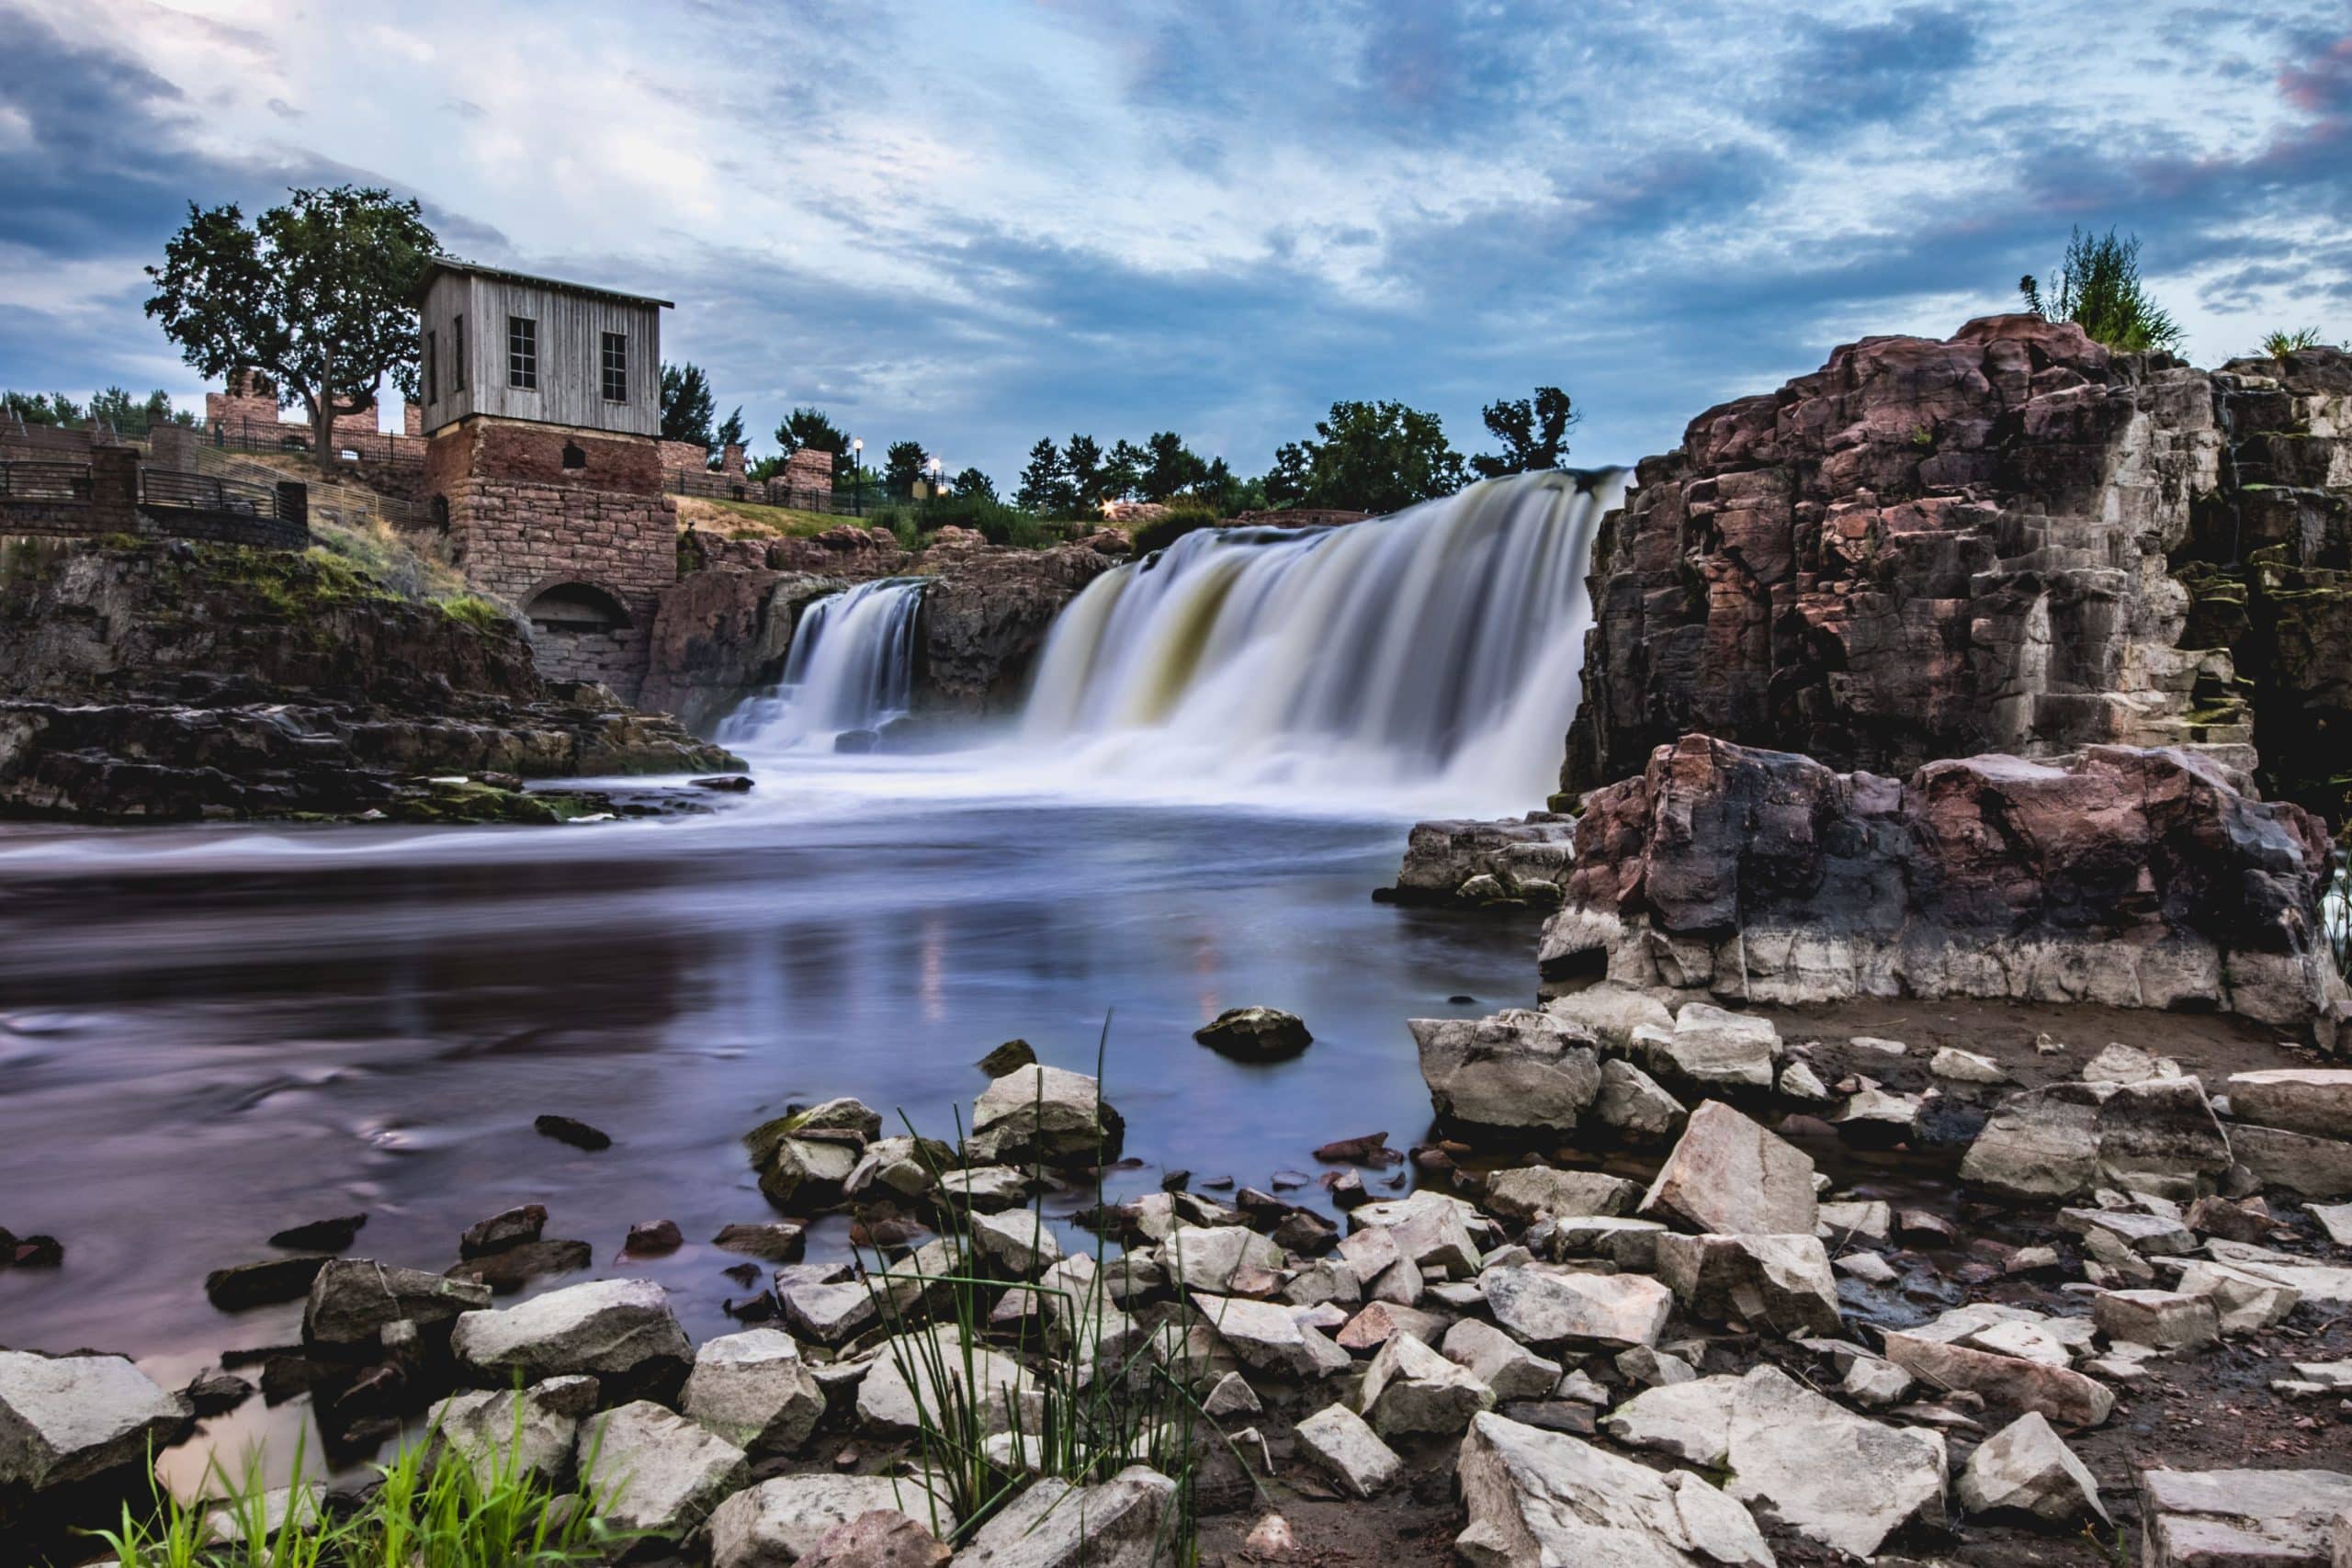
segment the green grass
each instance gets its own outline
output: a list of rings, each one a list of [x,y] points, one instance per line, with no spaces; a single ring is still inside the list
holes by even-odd
[[[117,1568],[557,1568],[602,1560],[628,1538],[605,1528],[598,1516],[612,1502],[611,1495],[560,1498],[520,1461],[522,1405],[516,1401],[514,1432],[503,1449],[480,1455],[471,1463],[445,1452],[436,1462],[433,1437],[413,1445],[378,1470],[379,1480],[362,1504],[344,1516],[322,1507],[310,1489],[298,1486],[281,1519],[272,1526],[261,1458],[249,1455],[242,1478],[232,1479],[216,1456],[207,1476],[213,1495],[186,1504],[153,1483],[149,1510],[141,1515],[126,1503],[117,1529],[90,1532],[112,1553]],[[302,1474],[304,1451],[297,1446],[294,1474]]]
[[[715,521],[702,511],[706,507],[740,518],[755,527],[726,530],[730,537],[808,537],[843,525],[860,526],[874,521],[870,512],[865,520],[854,515],[837,515],[754,502],[700,497],[681,497],[678,509],[681,526],[701,526]]]
[[[952,1177],[971,1170],[967,1156],[952,1171],[934,1163],[926,1139],[899,1113],[933,1178],[944,1235],[953,1238],[959,1265],[952,1273],[927,1273],[905,1264],[886,1270],[878,1258],[864,1271],[888,1334],[888,1354],[918,1406],[914,1460],[939,1478],[958,1526],[941,1539],[959,1546],[1036,1479],[1059,1478],[1078,1486],[1107,1480],[1130,1463],[1145,1463],[1176,1483],[1173,1506],[1161,1525],[1166,1561],[1189,1566],[1198,1561],[1195,1491],[1204,1439],[1222,1440],[1197,1401],[1204,1377],[1181,1330],[1144,1334],[1112,1299],[1111,1284],[1121,1261],[1105,1258],[1103,1234],[1098,1230],[1091,1277],[1071,1289],[985,1277],[971,1267],[977,1253],[967,1233],[952,1228],[970,1213],[954,1201]],[[1024,1367],[1013,1397],[992,1402],[977,1362],[984,1348],[1008,1355]],[[1003,1344],[1004,1329],[990,1339],[990,1308],[1009,1288],[1031,1292],[1036,1307]],[[1099,1098],[1110,1021],[1106,1016],[1095,1072]],[[1035,1225],[1044,1228],[1043,1190],[1028,1211]],[[934,1507],[928,1521],[937,1534],[945,1522]]]

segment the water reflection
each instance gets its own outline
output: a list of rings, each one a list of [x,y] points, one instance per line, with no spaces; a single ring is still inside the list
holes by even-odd
[[[1002,1039],[1026,1037],[1048,1062],[1091,1070],[1104,1011],[1117,1009],[1109,1082],[1148,1187],[1163,1162],[1262,1181],[1328,1139],[1386,1127],[1403,1140],[1427,1126],[1428,1102],[1401,1021],[1463,991],[1503,1002],[1532,989],[1531,929],[1374,906],[1367,890],[1393,874],[1402,824],[1216,810],[927,798],[922,779],[893,795],[869,774],[763,782],[767,801],[713,820],[624,830],[388,834],[213,830],[135,836],[0,830],[0,1225],[63,1238],[68,1266],[55,1273],[0,1273],[0,1344],[122,1349],[175,1385],[232,1347],[288,1343],[300,1326],[295,1305],[221,1315],[202,1296],[206,1270],[266,1256],[266,1236],[292,1223],[366,1210],[358,1254],[442,1268],[467,1224],[514,1202],[546,1202],[552,1235],[589,1240],[606,1273],[631,1222],[674,1218],[693,1246],[628,1270],[662,1279],[696,1337],[725,1330],[726,1258],[699,1244],[724,1224],[766,1213],[736,1139],[787,1102],[850,1093],[940,1131],[981,1087],[973,1061]],[[1189,1033],[1218,1009],[1252,1002],[1298,1010],[1318,1043],[1295,1062],[1246,1066],[1193,1045]],[[587,1155],[531,1133],[542,1111],[573,1115],[614,1134],[612,1150]],[[213,1433],[230,1444],[284,1423],[253,1407]],[[842,1248],[842,1225],[828,1224],[817,1250]]]

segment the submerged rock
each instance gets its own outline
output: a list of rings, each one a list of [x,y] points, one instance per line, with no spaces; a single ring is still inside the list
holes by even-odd
[[[336,1258],[326,1262],[315,1276],[307,1300],[303,1322],[303,1341],[316,1347],[356,1348],[377,1345],[387,1325],[402,1322],[423,1325],[441,1323],[490,1305],[492,1294],[486,1286],[423,1271],[381,1264],[374,1260]]]
[[[1246,1007],[1228,1010],[1194,1033],[1194,1040],[1222,1054],[1245,1060],[1272,1060],[1295,1055],[1305,1050],[1314,1040],[1305,1022],[1294,1014],[1265,1007]]]

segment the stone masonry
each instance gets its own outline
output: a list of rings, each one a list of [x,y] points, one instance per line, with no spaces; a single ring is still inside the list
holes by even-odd
[[[633,701],[642,682],[647,645],[660,593],[677,581],[676,524],[673,505],[661,491],[660,446],[650,438],[471,416],[435,434],[426,458],[424,486],[436,523],[445,515],[450,558],[472,584],[531,615],[534,603],[551,590],[585,589],[612,602],[622,618],[604,626],[536,624],[533,631],[537,666],[549,678],[598,681]]]

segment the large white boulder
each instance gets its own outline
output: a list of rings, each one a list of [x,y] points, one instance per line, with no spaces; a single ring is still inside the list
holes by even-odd
[[[1857,1557],[1871,1557],[1890,1535],[1914,1521],[1938,1527],[1945,1521],[1946,1448],[1941,1433],[1927,1428],[1894,1427],[1852,1414],[1768,1364],[1746,1374],[1733,1402],[1728,1437],[1729,1494],[1738,1500],[1766,1504],[1786,1523],[1808,1537]]]
[[[528,1382],[568,1374],[627,1377],[674,1366],[682,1371],[692,1350],[660,1284],[648,1279],[594,1281],[553,1291],[507,1309],[468,1312],[459,1317],[450,1343],[457,1359],[477,1375],[505,1382],[518,1373]]]
[[[797,1451],[808,1439],[826,1409],[825,1394],[791,1335],[771,1328],[756,1328],[708,1340],[699,1348],[683,1392],[682,1407],[687,1416],[735,1445],[754,1455]]]
[[[500,1472],[529,1474],[556,1493],[569,1491],[572,1477],[579,1423],[596,1409],[600,1387],[594,1377],[569,1376],[548,1380],[521,1390],[468,1391],[450,1395],[435,1408],[430,1421],[437,1453],[452,1453],[472,1469],[478,1480],[487,1487]]]
[[[2095,1478],[2039,1413],[2030,1413],[2010,1423],[1977,1448],[1963,1470],[1957,1487],[1961,1505],[1972,1513],[2022,1512],[2049,1524],[2066,1525],[2087,1514],[2108,1521]]]
[[[1085,1075],[1033,1063],[991,1082],[977,1100],[967,1149],[977,1163],[1105,1164],[1118,1156],[1124,1137],[1124,1120],[1101,1096],[1098,1079]]]
[[[1600,1055],[1591,1032],[1534,1010],[1510,1010],[1482,1020],[1412,1020],[1407,1024],[1417,1043],[1422,1074],[1439,1118],[1473,1126],[1498,1128],[1572,1128],[1594,1100],[1600,1087]]]
[[[924,1472],[910,1477],[821,1474],[791,1475],[769,1480],[729,1496],[710,1516],[708,1534],[713,1568],[782,1568],[806,1556],[832,1528],[875,1510],[894,1510],[910,1517],[940,1537],[954,1531],[959,1522],[945,1498],[946,1488]]]
[[[0,1489],[21,1487],[35,1494],[145,1462],[150,1450],[174,1440],[190,1417],[187,1407],[123,1357],[110,1356],[47,1357],[28,1352],[0,1350]]]
[[[1334,1404],[1296,1424],[1294,1434],[1298,1448],[1345,1491],[1359,1498],[1370,1498],[1388,1489],[1403,1476],[1403,1461],[1363,1418],[1342,1404]]]
[[[1466,1369],[1447,1359],[1413,1334],[1399,1331],[1386,1337],[1367,1369],[1359,1404],[1374,1427],[1386,1438],[1414,1434],[1452,1436],[1462,1432],[1475,1416],[1494,1406],[1497,1393]]]
[[[949,1389],[961,1391],[954,1396],[978,1406],[988,1431],[1002,1430],[1011,1425],[1014,1402],[1036,1397],[1035,1378],[1017,1361],[978,1345],[967,1347],[956,1329],[944,1327],[899,1336],[887,1342],[858,1387],[855,1410],[866,1425],[885,1432],[912,1432],[920,1427],[922,1411],[941,1412]]]
[[[1241,1364],[1254,1371],[1309,1381],[1345,1372],[1352,1365],[1348,1352],[1302,1319],[1303,1310],[1282,1303],[1214,1295],[1196,1291],[1191,1296],[1193,1305],[1215,1335]]]
[[[1640,1213],[1653,1217],[1671,1217],[1700,1232],[1716,1234],[1813,1235],[1818,1220],[1814,1163],[1809,1156],[1724,1102],[1709,1100],[1692,1111],[1681,1135],[1642,1203]]]
[[[957,1568],[1161,1568],[1177,1561],[1170,1514],[1175,1506],[1176,1483],[1139,1463],[1125,1468],[1107,1481],[1081,1487],[1055,1477],[1037,1481],[984,1525],[953,1559]]]
[[[1478,1279],[1480,1292],[1498,1324],[1522,1341],[1536,1346],[1567,1345],[1618,1348],[1655,1344],[1671,1312],[1673,1298],[1668,1287],[1652,1279],[1634,1274],[1561,1273],[1530,1267],[1501,1267],[1487,1269]]]
[[[582,1489],[603,1502],[602,1514],[612,1526],[650,1540],[679,1543],[696,1529],[720,1502],[747,1483],[750,1470],[743,1451],[694,1422],[647,1400],[627,1404],[582,1424],[576,1454]]]
[[[1468,1523],[1454,1543],[1457,1556],[1474,1568],[1667,1568],[1727,1565],[1771,1568],[1776,1561],[1747,1509],[1689,1471],[1659,1472],[1606,1452],[1568,1435],[1535,1428],[1490,1413],[1476,1417],[1458,1454],[1457,1478]]]

